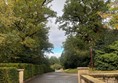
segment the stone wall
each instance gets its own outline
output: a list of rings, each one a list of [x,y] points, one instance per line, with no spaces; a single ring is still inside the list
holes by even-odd
[[[87,67],[78,67],[78,83],[118,83],[118,73],[95,73],[89,72],[89,68]]]

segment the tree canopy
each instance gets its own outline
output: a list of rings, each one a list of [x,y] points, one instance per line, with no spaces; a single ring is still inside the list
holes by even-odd
[[[68,66],[74,68],[73,67],[73,65],[75,65],[74,67],[83,66],[88,66],[90,61],[89,57],[90,55],[89,49],[92,48],[95,53],[92,53],[96,55],[97,57],[96,52],[98,50],[106,49],[105,48],[112,43],[117,40],[116,34],[117,36],[117,30],[113,30],[107,27],[115,27],[116,24],[117,26],[117,19],[116,17],[114,18],[115,15],[117,16],[117,12],[116,14],[114,14],[112,20],[109,21],[110,24],[111,22],[110,26],[106,26],[103,22],[105,14],[106,13],[110,11],[109,3],[110,4],[111,4],[109,0],[106,1],[102,0],[67,0],[63,10],[64,12],[62,16],[57,19],[57,20],[60,24],[60,28],[65,31],[66,31],[66,35],[68,36],[64,44],[64,52],[63,52],[61,57],[63,62],[63,66],[64,64],[66,68],[69,64],[70,66]],[[114,22],[115,24],[115,25],[113,24]],[[83,64],[86,63],[88,64]],[[96,58],[95,60],[97,60]]]
[[[58,20],[61,25],[60,27],[61,29],[66,31],[66,34],[68,37],[65,43],[64,44],[64,49],[63,56],[65,56],[67,60],[68,57],[70,59],[68,60],[65,61],[67,62],[71,61],[71,59],[74,59],[73,62],[71,65],[77,65],[74,67],[81,66],[88,66],[89,64],[89,49],[94,47],[95,46],[97,41],[99,40],[102,35],[101,33],[105,30],[105,29],[102,23],[102,18],[99,13],[102,12],[106,12],[108,10],[107,5],[109,2],[110,1],[98,0],[67,0],[63,10],[64,12],[62,16],[58,18]],[[76,61],[79,61],[75,63],[74,62]],[[74,60],[75,55],[76,57]],[[81,65],[82,64],[84,65]]]
[[[44,53],[47,52],[51,52],[51,50],[53,46],[50,42],[49,44],[48,34],[48,31],[49,29],[46,25],[48,18],[53,17],[55,17],[55,12],[50,9],[47,5],[51,0],[8,0],[8,2],[5,2],[5,0],[0,0],[1,1],[0,6],[0,44],[0,55],[1,59],[0,62],[22,62],[31,63],[35,63],[39,64],[45,57]]]

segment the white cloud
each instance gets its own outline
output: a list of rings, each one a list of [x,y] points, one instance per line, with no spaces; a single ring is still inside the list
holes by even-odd
[[[57,53],[53,54],[52,53],[48,54],[45,54],[50,58],[52,56],[56,56],[58,59],[61,55],[61,53]]]
[[[54,47],[58,48],[56,47],[61,47],[62,46],[62,42],[64,42],[66,38],[65,33],[64,31],[60,30],[59,29],[58,25],[56,25],[53,23],[49,23],[48,25],[50,28],[49,34],[49,38],[50,42],[54,44]]]
[[[66,38],[65,33],[64,31],[58,29],[60,28],[58,26],[60,25],[56,24],[55,23],[55,18],[49,19],[52,20],[48,22],[48,26],[50,27],[49,35],[49,39],[51,43],[53,43],[55,48],[60,48],[62,46],[62,42],[64,42]],[[53,0],[51,4],[52,4],[51,9],[52,7],[52,10],[56,11],[58,16],[60,16],[64,13],[62,11],[64,7],[64,4],[66,0]]]
[[[59,29],[58,24],[55,24],[55,18],[50,18],[52,19],[48,19],[50,20],[47,25],[49,28],[50,26],[49,37],[49,41],[54,45],[54,49],[58,49],[57,50],[62,47],[62,42],[64,42],[66,38],[65,33],[64,31],[60,30]],[[51,9],[57,12],[57,16],[61,16],[63,14],[62,10],[64,6],[64,2],[67,0],[53,0],[52,4],[51,2],[52,6],[51,8],[53,8]],[[50,58],[50,56],[54,56],[59,57],[61,54],[61,50],[60,53],[57,53],[55,50],[54,54],[47,54]]]
[[[66,0],[53,0],[52,5],[52,7],[51,8],[56,11],[58,16],[61,16],[63,14],[62,9],[63,11],[64,4]]]

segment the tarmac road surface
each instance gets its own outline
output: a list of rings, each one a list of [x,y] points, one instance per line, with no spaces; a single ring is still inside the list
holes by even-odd
[[[27,82],[28,83],[78,83],[77,74],[69,74],[65,73],[53,72],[54,73],[49,73],[41,75]]]

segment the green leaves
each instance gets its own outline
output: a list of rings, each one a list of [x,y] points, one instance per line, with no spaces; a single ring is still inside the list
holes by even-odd
[[[118,29],[118,6],[117,5],[118,1],[116,0],[111,1],[109,4],[108,3],[109,8],[108,12],[104,15],[103,16],[107,18],[110,18],[108,23],[106,23],[106,27],[107,26],[113,29]]]
[[[117,54],[113,53],[106,53],[101,55],[100,55],[96,57],[96,62],[95,63],[96,69],[101,70],[117,70],[118,68],[118,64],[117,66],[118,62],[118,58]]]
[[[4,1],[5,0],[0,0],[1,4],[0,2],[0,15],[1,19],[0,17],[0,22],[4,27],[8,27],[12,25],[13,24],[16,19],[17,21],[17,19],[14,15],[14,10],[13,12],[14,4],[13,5],[14,1],[9,1],[7,6]]]
[[[47,21],[49,17],[53,17],[55,16],[55,12],[51,10],[51,9],[47,7],[48,2],[45,3],[45,0],[15,0],[15,1],[10,0],[8,1],[8,5],[4,4],[4,0],[2,0],[0,4],[0,40],[0,57],[5,59],[2,60],[1,58],[0,62],[26,62],[35,63],[39,64],[42,58],[43,61],[45,51],[46,52],[50,52],[52,48],[52,44],[49,43],[48,36],[48,30],[49,30],[46,26]]]
[[[118,64],[117,66],[118,62],[118,55],[117,57],[118,53],[118,41],[116,41],[106,47],[104,50],[100,50],[96,51],[95,61],[95,65],[96,69],[101,70],[117,70],[118,68]]]
[[[73,35],[73,34],[78,36],[81,37],[81,38],[83,42],[87,42],[91,46],[95,46],[95,44],[100,37],[102,36],[101,34],[104,30],[103,28],[102,19],[100,15],[99,16],[99,12],[105,12],[107,9],[107,2],[106,2],[99,0],[88,0],[90,1],[85,0],[81,1],[82,0],[70,0],[66,2],[65,6],[63,12],[64,10],[64,14],[60,17],[59,18],[58,20],[60,24],[60,28],[66,31],[67,34],[65,35]]]
[[[81,66],[88,66],[89,62],[89,58],[88,54],[89,54],[88,48],[88,44],[86,42],[82,42],[84,41],[78,36],[69,36],[64,43],[63,48],[64,46],[64,50],[62,54],[60,60],[61,58],[61,61],[62,65],[66,68],[75,68]]]
[[[88,66],[89,62],[89,51],[90,47],[94,48],[98,42],[98,41],[102,40],[105,30],[104,26],[102,22],[103,19],[101,17],[99,13],[102,12],[106,12],[108,10],[108,6],[107,6],[109,1],[104,2],[104,0],[67,0],[63,10],[64,12],[62,16],[57,19],[57,20],[60,24],[60,28],[65,31],[66,31],[67,39],[64,44],[64,51],[62,57],[62,58],[64,61],[64,65],[67,67],[87,66]],[[74,65],[74,63],[76,60],[77,62]]]
[[[16,68],[12,67],[6,68],[8,67],[2,67],[4,68],[0,68],[0,82],[3,83],[18,83],[19,79],[18,81],[18,72]]]
[[[23,44],[27,47],[32,48],[36,48],[36,44],[35,40],[30,38],[31,37],[26,37],[22,44]]]

